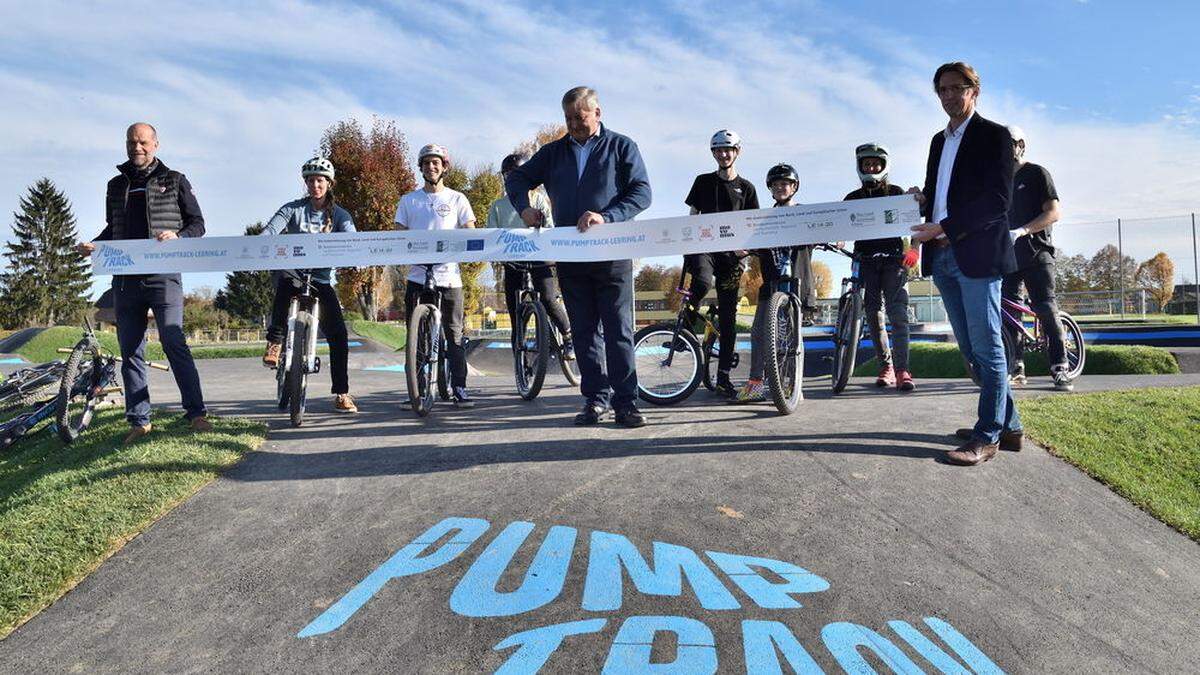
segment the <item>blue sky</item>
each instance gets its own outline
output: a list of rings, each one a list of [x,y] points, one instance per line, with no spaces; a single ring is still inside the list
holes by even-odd
[[[930,136],[946,122],[928,83],[936,65],[955,58],[972,62],[983,74],[982,115],[1023,126],[1030,138],[1030,158],[1048,167],[1059,185],[1065,218],[1054,236],[1068,253],[1090,253],[1115,236],[1115,225],[1082,224],[1119,217],[1164,216],[1200,211],[1200,59],[1192,47],[1200,3],[1030,2],[542,3],[519,2],[357,3],[282,1],[252,2],[41,3],[10,10],[0,30],[0,81],[8,103],[0,109],[0,206],[15,211],[19,194],[42,175],[52,178],[70,196],[85,235],[102,227],[102,187],[123,157],[123,129],[137,118],[160,128],[162,160],[190,175],[213,234],[233,235],[301,192],[296,167],[312,153],[324,128],[347,117],[395,119],[414,147],[433,140],[448,145],[461,163],[493,163],[540,126],[559,119],[557,100],[567,87],[586,82],[600,91],[605,123],[639,141],[656,195],[646,217],[678,215],[694,174],[712,170],[706,139],[716,128],[732,127],[746,138],[740,170],[758,184],[770,164],[786,160],[801,169],[803,202],[835,201],[856,185],[851,149],[864,140],[880,141],[892,148],[894,182],[919,183]],[[1190,226],[1182,220],[1126,223],[1126,250],[1140,261],[1164,249],[1176,259],[1179,276],[1191,278]],[[193,275],[186,285],[222,286],[222,275]]]

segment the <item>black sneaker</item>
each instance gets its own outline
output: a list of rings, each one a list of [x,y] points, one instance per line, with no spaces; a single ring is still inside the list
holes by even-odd
[[[645,426],[647,422],[645,416],[635,407],[629,409],[617,412],[615,415],[615,421],[617,425],[629,428],[637,428]]]
[[[719,373],[717,379],[715,386],[716,393],[727,398],[736,398],[737,394],[737,389],[732,383],[728,375],[729,374]]]
[[[452,397],[454,407],[460,409],[469,409],[474,407],[475,403],[469,396],[465,387],[454,387]]]
[[[564,361],[571,361],[576,360],[576,356],[572,341],[569,339],[565,339],[562,346],[562,357]]]
[[[579,426],[592,425],[599,423],[608,412],[608,408],[598,403],[588,403],[583,407],[582,411],[575,416],[574,420],[574,424]]]

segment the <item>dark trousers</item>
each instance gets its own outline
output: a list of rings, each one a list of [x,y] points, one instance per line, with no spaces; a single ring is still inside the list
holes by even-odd
[[[144,357],[145,335],[148,324],[147,313],[153,312],[161,343],[179,390],[187,418],[192,419],[206,414],[198,373],[183,331],[183,294],[179,274],[169,275],[115,276],[113,282],[115,312],[117,319],[117,333],[122,359],[121,367],[127,418],[131,425],[142,426],[150,423],[150,401],[146,362]]]
[[[909,367],[909,341],[907,271],[899,261],[886,259],[877,261],[868,259],[860,263],[860,274],[864,290],[864,311],[880,365],[885,367],[894,365],[895,369],[907,371]],[[892,328],[895,349],[893,353],[884,323],[884,310]]]
[[[736,347],[736,314],[740,291],[740,282],[743,271],[740,259],[731,252],[688,254],[683,262],[692,275],[690,290],[693,304],[698,309],[703,299],[715,285],[717,290],[718,329],[720,334],[719,345],[718,373],[728,375],[732,368],[733,357]]]
[[[332,285],[314,282],[312,285],[318,301],[318,327],[329,344],[330,352],[331,394],[348,394],[348,333],[339,299]],[[279,275],[272,307],[271,322],[267,331],[267,341],[280,344],[285,339],[291,299],[300,293],[301,289],[289,276]]]
[[[581,392],[589,404],[593,403],[623,411],[635,408],[637,381],[633,345],[633,282],[631,261],[607,261],[594,263],[559,263],[559,280],[574,335],[574,341],[581,378]]]
[[[441,312],[443,332],[446,340],[446,349],[450,364],[452,387],[466,387],[467,367],[463,338],[464,316],[464,301],[463,288],[441,288]],[[406,317],[411,317],[414,308],[417,304],[424,289],[424,285],[409,280],[406,285],[405,299]],[[411,339],[413,333],[409,332],[406,339]]]
[[[1051,367],[1066,365],[1064,337],[1062,326],[1059,321],[1054,284],[1054,264],[1052,259],[1048,262],[1035,261],[1018,271],[1005,276],[1002,285],[1002,296],[1013,301],[1021,302],[1020,287],[1023,281],[1030,300],[1030,306],[1036,314],[1047,337],[1048,349],[1048,362]],[[1004,329],[1014,334],[1016,329],[1006,324]]]
[[[570,338],[572,329],[556,283],[555,267],[551,265],[538,265],[529,270],[535,290],[540,294],[542,303],[550,319],[565,338]],[[515,324],[516,316],[516,305],[519,293],[523,288],[523,273],[506,265],[504,269],[504,279],[505,299],[509,317]]]

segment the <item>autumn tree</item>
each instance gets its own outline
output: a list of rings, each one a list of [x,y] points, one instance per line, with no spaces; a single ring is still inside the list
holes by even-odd
[[[833,274],[828,265],[823,262],[815,259],[812,264],[816,294],[818,298],[827,298],[831,297],[833,286]]]
[[[504,193],[503,182],[499,174],[490,164],[477,167],[469,172],[458,165],[452,164],[444,179],[445,185],[464,194],[467,198],[475,215],[477,228],[483,228],[487,226],[488,211],[492,203]],[[484,290],[479,281],[487,262],[466,262],[459,265],[463,282],[464,300],[464,313],[469,315],[479,310]]]
[[[664,286],[663,278],[669,279],[668,283],[673,283],[677,280],[678,268],[669,268],[663,265],[642,265],[638,271],[634,278],[634,291],[650,291],[659,290]],[[672,275],[670,272],[670,269],[674,269],[676,274]]]
[[[1056,292],[1077,292],[1090,290],[1092,286],[1088,278],[1088,260],[1084,255],[1077,254],[1073,256],[1065,256],[1055,259],[1055,286]]]
[[[1174,292],[1174,279],[1175,271],[1173,262],[1165,252],[1159,252],[1154,256],[1140,264],[1137,268],[1135,275],[1137,284],[1149,290],[1160,311],[1170,302]]]
[[[401,196],[415,189],[417,185],[408,157],[407,141],[394,122],[375,117],[368,131],[355,119],[339,122],[325,130],[318,153],[329,158],[336,168],[337,178],[334,193],[336,202],[348,210],[358,231],[376,231],[393,229],[395,210]],[[392,274],[380,266],[360,270],[344,269],[338,273],[338,294],[344,306],[357,306],[365,318],[374,319],[380,307],[388,306],[393,287]]]
[[[1121,256],[1119,249],[1115,246],[1108,244],[1099,250],[1088,262],[1085,268],[1086,277],[1092,289],[1099,290],[1115,291],[1121,288],[1130,289],[1136,285],[1136,279],[1137,263],[1131,256]]]

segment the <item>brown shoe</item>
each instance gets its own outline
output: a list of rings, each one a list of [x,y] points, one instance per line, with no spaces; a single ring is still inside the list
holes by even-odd
[[[262,361],[264,366],[272,369],[277,368],[281,357],[282,344],[278,343],[268,342]]]
[[[345,393],[335,395],[334,408],[335,411],[341,413],[358,413],[358,408],[350,394]]]
[[[1000,450],[1018,452],[1022,450],[1023,446],[1023,430],[1001,432],[998,444]],[[961,428],[956,430],[954,435],[961,440],[969,441],[973,439],[973,428]]]
[[[147,424],[143,426],[132,426],[122,443],[124,445],[129,445],[141,439],[146,436],[152,431],[152,424]]]
[[[948,462],[958,465],[971,466],[985,462],[995,456],[999,448],[999,444],[986,444],[976,440],[972,440],[954,450],[949,452],[945,455]]]
[[[194,432],[207,432],[212,431],[213,428],[206,416],[200,416],[192,419],[190,424],[191,428]]]

